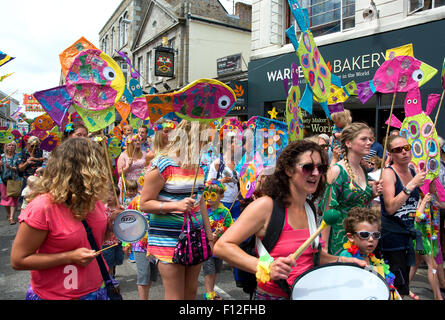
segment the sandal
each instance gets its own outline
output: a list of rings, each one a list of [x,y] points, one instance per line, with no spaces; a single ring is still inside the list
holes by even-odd
[[[10,225],[15,225],[16,223],[16,221],[12,218],[7,219],[9,220]]]
[[[414,300],[420,300],[420,297],[411,291],[409,293],[409,297]]]

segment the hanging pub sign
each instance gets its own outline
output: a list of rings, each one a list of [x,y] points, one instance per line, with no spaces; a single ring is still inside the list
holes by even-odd
[[[242,71],[242,60],[241,53],[233,55],[217,59],[217,72],[218,76],[220,76],[234,73]]]
[[[155,76],[164,77],[174,77],[174,49],[167,47],[157,47],[155,50]]]

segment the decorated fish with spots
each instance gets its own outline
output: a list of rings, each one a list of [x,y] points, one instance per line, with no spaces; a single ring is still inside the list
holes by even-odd
[[[220,81],[212,79],[200,79],[191,83],[182,89],[171,93],[161,94],[145,95],[147,104],[150,120],[153,123],[170,112],[174,112],[179,117],[191,121],[197,121],[207,123],[211,122],[226,115],[234,107],[236,100],[236,96],[232,89]]]
[[[296,20],[301,32],[300,38],[297,42],[295,27],[293,25],[285,31],[287,35],[294,47],[300,62],[306,83],[305,91],[299,102],[299,107],[304,109],[310,114],[312,114],[313,104],[314,99],[320,104],[327,117],[330,118],[330,115],[327,102],[329,98],[330,94],[331,83],[335,84],[337,87],[341,87],[341,80],[329,70],[318,48],[315,43],[313,35],[310,30],[308,22],[309,18],[307,14],[307,10],[301,8],[297,0],[288,0],[291,11]]]
[[[114,137],[107,139],[107,147],[109,155],[111,159],[116,159],[120,155],[122,151],[121,147],[121,143],[119,139],[115,137]]]
[[[15,136],[12,134],[10,129],[6,130],[0,130],[0,143],[5,144],[7,144],[11,142],[15,141]]]
[[[57,125],[61,127],[70,107],[74,105],[85,110],[82,114],[78,112],[84,122],[88,121],[81,115],[90,114],[96,112],[100,115],[104,114],[103,110],[108,110],[113,107],[120,99],[124,93],[125,85],[125,81],[123,73],[117,63],[108,55],[92,46],[86,39],[82,38],[61,54],[61,62],[65,71],[65,85],[46,90],[36,92],[34,96]],[[104,128],[93,127],[96,131]],[[68,69],[66,63],[71,63]],[[69,55],[64,53],[69,51]]]
[[[418,172],[426,167],[428,171],[426,176],[424,185],[420,187],[423,193],[428,193],[430,184],[434,182],[439,197],[441,201],[445,201],[445,190],[438,178],[441,163],[440,158],[440,147],[437,133],[433,122],[429,116],[436,106],[439,99],[440,95],[436,94],[429,94],[425,112],[422,107],[420,91],[418,88],[410,91],[406,94],[404,108],[406,117],[402,122],[393,115],[391,119],[391,125],[400,129],[400,135],[408,140],[412,151],[412,160],[409,166]]]
[[[372,80],[357,84],[357,91],[360,101],[364,104],[377,92],[386,94],[400,92],[407,92],[419,88],[431,79],[438,71],[438,70],[419,60],[414,57],[412,44],[408,44],[403,46],[387,50],[386,53],[385,61],[377,70]]]
[[[297,65],[293,63],[291,67],[292,73],[292,85],[289,89],[288,85],[288,81],[285,81],[285,90],[287,94],[286,107],[285,112],[286,118],[286,122],[288,127],[289,141],[294,141],[303,139],[303,120],[301,108],[299,107],[300,95],[299,80],[297,72]]]
[[[240,192],[244,199],[250,198],[253,194],[255,190],[255,185],[258,177],[264,169],[262,161],[259,153],[256,153],[252,160],[248,163],[242,166],[240,173]]]
[[[45,113],[35,118],[34,122],[33,123],[35,129],[37,130],[44,131],[48,131],[52,129],[55,125],[54,121],[53,121],[49,115]]]

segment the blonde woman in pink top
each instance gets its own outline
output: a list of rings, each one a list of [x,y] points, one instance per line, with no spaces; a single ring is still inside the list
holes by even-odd
[[[96,258],[97,254],[91,247],[82,220],[86,220],[99,247],[103,242],[107,226],[107,217],[102,199],[108,192],[109,184],[102,148],[96,143],[84,138],[73,138],[66,141],[53,151],[43,176],[35,185],[28,204],[19,217],[20,225],[11,250],[11,265],[16,270],[31,270],[31,282],[26,296],[26,300],[70,300],[75,299],[96,300],[107,299],[106,289],[103,285],[103,279]]]
[[[307,212],[305,203],[310,195],[315,199],[322,194],[326,178],[327,160],[320,146],[312,141],[301,140],[289,144],[282,152],[277,161],[275,172],[266,178],[263,189],[265,195],[249,204],[237,220],[222,236],[215,244],[213,254],[225,260],[231,265],[251,273],[256,274],[259,259],[244,252],[239,246],[246,239],[253,236],[263,239],[273,212],[274,201],[281,203],[285,211],[284,225],[277,243],[269,253],[275,259],[270,265],[270,281],[264,283],[258,282],[255,296],[255,300],[272,300],[289,299],[289,295],[274,281],[284,279],[291,288],[294,281],[299,275],[313,267],[313,256],[317,250],[309,246],[297,260],[293,260],[291,256],[303,243],[310,235],[308,219],[315,219],[312,213]],[[329,254],[323,250],[319,250],[320,264],[338,262],[339,258]],[[352,262],[364,266],[365,262],[354,258],[340,257],[340,262]]]
[[[137,181],[141,173],[145,166],[146,160],[146,152],[141,151],[141,139],[139,135],[129,135],[126,140],[126,150],[122,152],[118,159],[117,166],[119,177],[119,181],[118,185],[122,195],[123,195],[122,176],[123,175],[125,181],[130,180],[135,180]],[[139,193],[142,189],[142,186],[139,186]]]

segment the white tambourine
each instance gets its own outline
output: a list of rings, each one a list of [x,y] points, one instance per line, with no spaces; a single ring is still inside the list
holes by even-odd
[[[125,210],[117,215],[114,221],[113,231],[115,235],[119,240],[130,243],[138,241],[144,237],[148,229],[148,224],[145,216],[141,212],[134,210]]]

